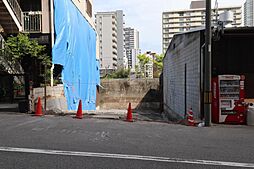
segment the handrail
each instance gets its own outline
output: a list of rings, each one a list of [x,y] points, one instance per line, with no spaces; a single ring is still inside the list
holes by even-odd
[[[7,0],[7,1],[12,9],[18,20],[21,25],[22,25],[22,10],[18,2],[16,1],[18,0]]]

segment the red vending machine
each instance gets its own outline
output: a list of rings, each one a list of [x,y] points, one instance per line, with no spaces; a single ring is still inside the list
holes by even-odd
[[[219,75],[218,77],[214,77],[212,80],[212,122],[215,123],[239,124],[245,124],[246,122],[246,118],[248,105],[244,103],[244,82],[245,78],[244,76],[234,75]]]

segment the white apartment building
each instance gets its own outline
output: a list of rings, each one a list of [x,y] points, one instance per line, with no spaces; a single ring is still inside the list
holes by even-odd
[[[124,46],[126,51],[126,55],[128,60],[128,68],[132,69],[131,70],[131,71],[135,71],[135,65],[138,64],[138,60],[137,57],[141,52],[141,50],[139,48],[139,31],[130,27],[126,28],[124,28],[125,46]]]
[[[182,10],[171,11],[167,12],[163,12],[162,17],[162,40],[163,38],[162,47],[163,53],[165,53],[174,35],[175,34],[181,32],[187,31],[200,27],[205,27],[205,8],[195,8],[194,9],[195,5],[191,5],[192,9]],[[226,11],[230,11],[233,12],[234,22],[233,20],[232,26],[237,27],[242,25],[242,7],[240,6],[231,6],[233,7],[228,7],[218,8],[218,10],[212,10],[213,19],[214,23],[218,18],[219,20],[219,14],[220,14]]]
[[[152,78],[154,77],[153,70],[154,64],[153,62],[155,53],[152,53],[151,51],[147,51],[145,55],[150,58],[150,61],[146,64],[144,66],[144,72],[145,78],[153,79]]]
[[[244,4],[244,26],[254,26],[254,0],[246,0],[246,2]]]
[[[126,52],[124,46],[124,27],[125,23],[124,18],[125,15],[122,10],[118,10],[116,11],[117,23],[117,68],[119,69],[126,68],[127,66],[127,61]]]
[[[120,11],[104,12],[98,12],[95,16],[96,29],[98,36],[99,50],[99,54],[101,70],[110,70],[114,71],[118,68],[124,67],[125,61],[124,56],[125,58],[124,52],[125,54],[124,45],[124,37],[123,24],[124,26],[123,15],[124,17],[123,11],[119,10]]]
[[[92,8],[93,10],[93,0],[81,0],[83,1],[77,0],[72,0],[73,2],[77,7],[83,15],[94,28],[94,24],[92,18],[93,12]]]
[[[139,59],[138,60],[138,55],[142,54],[141,53],[141,49],[131,49],[129,54],[131,59],[131,63],[130,61],[131,64],[129,64],[129,68],[131,69],[131,72],[135,72],[136,71],[136,67],[137,65],[139,69],[140,66]]]

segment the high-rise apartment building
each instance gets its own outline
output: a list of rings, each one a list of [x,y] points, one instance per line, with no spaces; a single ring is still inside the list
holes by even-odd
[[[163,12],[162,17],[162,40],[163,38],[162,47],[163,53],[165,53],[167,49],[169,44],[176,33],[187,31],[200,27],[205,27],[205,8],[203,8],[204,2],[200,1],[193,1],[191,5],[192,9],[182,10],[171,11],[167,12]],[[219,20],[219,14],[220,14],[226,11],[230,11],[233,12],[233,16],[234,22],[233,20],[232,26],[241,26],[242,24],[242,7],[240,6],[233,6],[231,7],[218,8],[217,10],[212,10],[213,19],[214,23],[218,18]]]
[[[124,33],[123,28],[124,24],[123,15],[124,17],[123,11],[119,10],[118,11],[106,12],[99,12],[95,15],[96,21],[96,28],[99,40],[99,49],[100,65],[102,70],[115,70],[118,68],[124,67],[124,56],[125,58],[124,52],[125,54],[124,45]]]
[[[145,64],[143,68],[145,70],[143,70],[145,78],[147,78],[152,79],[154,76],[153,71],[154,73],[154,65],[153,61],[155,56],[155,53],[150,52],[152,51],[148,51],[145,53],[146,57],[147,57],[151,60],[147,61],[149,62]]]
[[[141,52],[139,48],[139,31],[136,30],[132,28],[128,27],[129,28],[124,28],[125,43],[125,47],[126,53],[128,60],[128,68],[129,68],[133,71],[135,71],[135,65],[138,64],[138,60],[137,57]]]
[[[127,64],[127,60],[126,53],[124,46],[124,27],[125,23],[124,20],[124,16],[125,16],[122,10],[118,10],[116,11],[117,25],[117,68],[119,69],[126,68]]]
[[[246,0],[246,2],[244,4],[244,26],[254,26],[254,0]]]

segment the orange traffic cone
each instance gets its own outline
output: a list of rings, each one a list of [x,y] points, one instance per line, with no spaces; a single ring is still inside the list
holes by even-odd
[[[132,113],[131,107],[131,103],[129,103],[129,105],[127,115],[126,121],[131,122],[133,122]]]
[[[76,117],[74,118],[81,119],[83,118],[82,109],[82,102],[80,99],[79,103],[78,108],[76,115]]]
[[[41,100],[39,96],[38,98],[38,102],[36,108],[35,116],[43,116],[42,109]]]
[[[188,111],[187,116],[187,122],[188,124],[186,125],[191,126],[195,126],[193,115],[193,113],[192,108]]]

